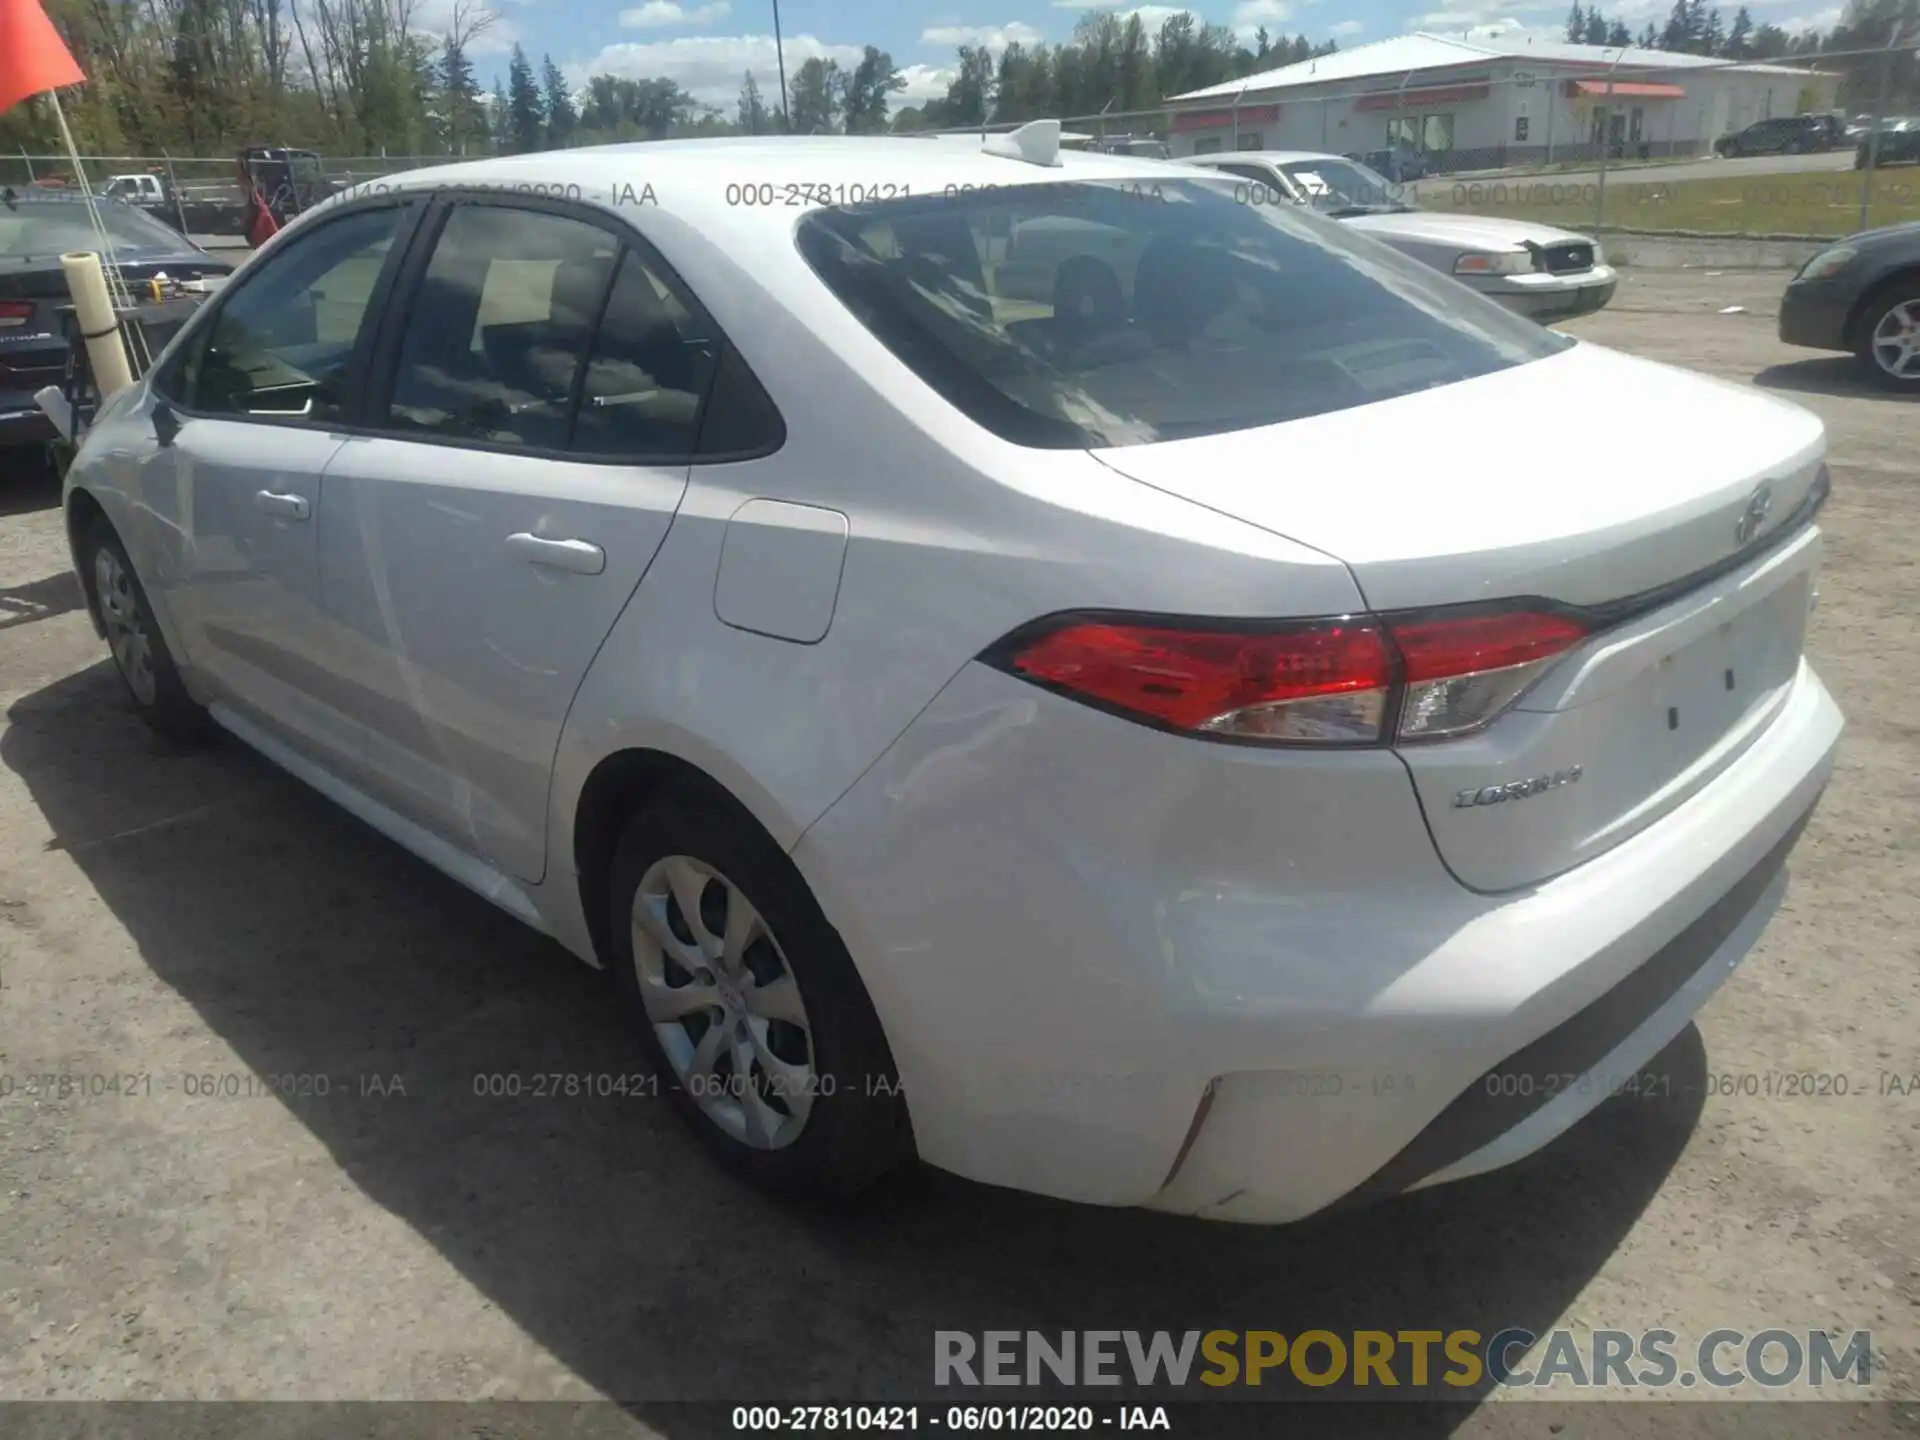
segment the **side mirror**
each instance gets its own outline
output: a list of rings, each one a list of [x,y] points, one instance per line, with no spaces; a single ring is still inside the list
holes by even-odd
[[[160,399],[153,406],[150,412],[150,416],[158,443],[164,448],[172,444],[182,428],[180,419],[169,403]]]

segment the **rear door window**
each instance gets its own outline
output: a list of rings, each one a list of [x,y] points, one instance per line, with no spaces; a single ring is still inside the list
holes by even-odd
[[[720,345],[717,337],[680,292],[631,249],[624,253],[585,370],[579,411],[569,448],[576,453],[663,462],[687,461],[696,448],[701,410],[711,386]]]
[[[1552,355],[1572,343],[1380,245],[1363,245],[1302,208],[1237,204],[1229,184],[1156,178],[1150,181],[1052,183],[815,211],[799,227],[798,244],[813,270],[887,348],[937,393],[992,432],[1018,443],[1051,448],[1111,447],[1275,424],[1469,379]]]
[[[621,247],[611,232],[578,218],[502,205],[464,204],[450,211],[425,271],[404,330],[384,427],[403,433],[517,449],[562,450],[566,444],[576,386],[590,338],[614,278]]]

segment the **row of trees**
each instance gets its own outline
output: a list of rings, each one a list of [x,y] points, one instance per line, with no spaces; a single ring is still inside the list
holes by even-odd
[[[1664,27],[1650,22],[1636,35],[1625,22],[1607,16],[1597,4],[1585,9],[1575,0],[1567,21],[1565,37],[1570,42],[1619,47],[1633,46],[1736,60],[1766,61],[1820,48],[1818,35],[1795,37],[1772,23],[1756,27],[1746,5],[1738,7],[1731,23],[1723,23],[1720,9],[1708,7],[1702,0],[1677,0]]]
[[[1089,13],[1066,44],[959,47],[947,92],[923,105],[895,108],[905,78],[889,53],[869,44],[852,65],[810,57],[789,74],[786,99],[748,72],[733,108],[703,103],[672,79],[597,75],[575,90],[549,55],[534,61],[516,44],[501,82],[482,88],[475,63],[499,18],[486,0],[454,0],[431,31],[421,22],[421,0],[45,0],[89,80],[67,103],[83,148],[99,153],[220,155],[255,141],[295,144],[343,155],[502,152],[692,134],[765,133],[861,133],[1151,108],[1163,97],[1329,52],[1335,46],[1259,35],[1243,45],[1229,29],[1178,14],[1149,32],[1138,14]],[[0,151],[57,149],[57,137],[45,106],[27,105],[0,117]]]
[[[1161,99],[1333,52],[1337,42],[1316,45],[1303,35],[1275,40],[1262,26],[1250,44],[1243,44],[1227,26],[1203,23],[1187,11],[1169,17],[1150,35],[1138,11],[1122,20],[1113,11],[1095,11],[1078,22],[1070,42],[1052,46],[1009,43],[997,58],[985,47],[962,45],[947,94],[920,107],[907,107],[896,117],[895,128],[940,128],[1058,116],[1089,116],[1108,108],[1120,114],[1152,109]]]
[[[904,79],[890,54],[869,44],[849,69],[832,59],[810,58],[790,74],[785,103],[748,72],[730,109],[702,102],[672,79],[596,75],[576,90],[549,55],[537,64],[516,44],[502,82],[481,90],[475,61],[498,20],[486,0],[452,0],[429,30],[415,0],[45,0],[89,80],[68,105],[83,147],[98,153],[228,154],[239,144],[261,141],[302,145],[338,155],[504,152],[692,134],[876,132],[1152,110],[1166,97],[1330,53],[1336,44],[1272,37],[1263,29],[1245,43],[1231,29],[1179,12],[1150,31],[1138,12],[1090,11],[1064,44],[960,45],[944,96],[894,110]],[[1816,56],[1885,45],[1899,21],[1908,24],[1909,45],[1887,64],[1839,57],[1843,102],[1863,108],[1883,81],[1896,98],[1911,96],[1916,80],[1911,44],[1920,43],[1920,0],[1854,0],[1834,31],[1790,37],[1739,8],[1729,24],[1704,0],[1676,0],[1667,25],[1633,34],[1625,23],[1576,0],[1565,31],[1570,40],[1748,59]],[[53,150],[57,142],[46,107],[30,104],[0,116],[0,152]]]
[[[1597,4],[1585,7],[1575,0],[1567,19],[1565,37],[1569,42],[1659,50],[1749,62],[1790,60],[1815,62],[1815,68],[1841,75],[1839,102],[1845,109],[1864,110],[1876,104],[1881,91],[1904,107],[1915,99],[1920,76],[1913,47],[1920,46],[1920,0],[1853,0],[1834,29],[1791,34],[1774,24],[1756,24],[1746,5],[1740,4],[1729,22],[1706,0],[1675,0],[1664,26],[1648,23],[1636,35],[1625,23],[1607,15]],[[1897,41],[1900,47],[1885,54],[1889,46]]]

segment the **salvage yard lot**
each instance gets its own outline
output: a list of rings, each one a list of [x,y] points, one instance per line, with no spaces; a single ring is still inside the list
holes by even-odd
[[[1894,1093],[1883,1077],[1920,1073],[1920,735],[1912,700],[1920,691],[1920,406],[1856,383],[1847,362],[1779,346],[1772,326],[1783,275],[1631,272],[1610,310],[1568,327],[1586,337],[1790,396],[1827,420],[1836,484],[1811,653],[1852,722],[1837,776],[1795,857],[1790,897],[1759,949],[1660,1061],[1672,1094],[1615,1101],[1530,1163],[1340,1219],[1266,1231],[1086,1209],[934,1179],[897,1214],[828,1218],[784,1210],[721,1177],[657,1100],[497,1097],[490,1076],[634,1069],[598,977],[233,744],[185,754],[156,742],[128,710],[68,576],[55,487],[7,467],[0,506],[0,1008],[0,1206],[0,1398],[706,1398],[742,1401],[930,1398],[934,1330],[1273,1328],[1668,1328],[1691,1341],[1720,1326],[1874,1332],[1873,1397],[1920,1399],[1920,1093]],[[1744,1409],[1691,1403],[1660,1415],[1558,1411],[1566,1436],[1756,1434]],[[1428,1434],[1545,1436],[1549,1422],[1523,1405],[1457,1403],[1405,1423]],[[1797,1409],[1780,1434],[1908,1434],[1899,1410]],[[27,1096],[26,1075],[114,1076],[116,1093]],[[1558,443],[1636,421],[1594,393]],[[1848,1095],[1769,1096],[1783,1071],[1847,1078]],[[1406,436],[1412,475],[1422,446],[1502,446],[1499,434]],[[641,1402],[631,1423],[683,1435],[691,1421]],[[1555,484],[1555,452],[1529,455],[1543,489]],[[1647,464],[1659,464],[1661,435],[1642,434]]]

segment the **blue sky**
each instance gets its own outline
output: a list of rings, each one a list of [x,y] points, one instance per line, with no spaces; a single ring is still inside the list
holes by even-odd
[[[549,53],[577,85],[594,73],[671,77],[702,100],[733,109],[744,71],[751,68],[771,101],[778,91],[771,0],[483,0],[492,7],[493,23],[473,47],[483,84],[504,71],[506,53],[517,39],[535,60]],[[889,50],[909,83],[895,104],[914,103],[944,93],[959,44],[985,45],[996,52],[1009,42],[1063,41],[1089,10],[1109,8],[1124,16],[1138,10],[1151,33],[1182,7],[1101,5],[1091,0],[782,0],[780,16],[789,76],[810,55],[837,58],[848,67],[868,42]],[[1541,4],[1515,0],[1207,0],[1187,8],[1203,21],[1228,25],[1249,38],[1263,24],[1274,34],[1304,33],[1316,43],[1334,37],[1346,48],[1414,30],[1457,36],[1527,33],[1559,38],[1570,0]],[[1790,29],[1832,25],[1840,11],[1817,0],[1747,0],[1756,21]],[[1663,23],[1673,0],[1603,0],[1602,10],[1638,29],[1649,20]],[[420,12],[423,28],[436,29],[457,4],[470,14],[474,0],[427,0]],[[1723,5],[1730,19],[1735,0]]]

